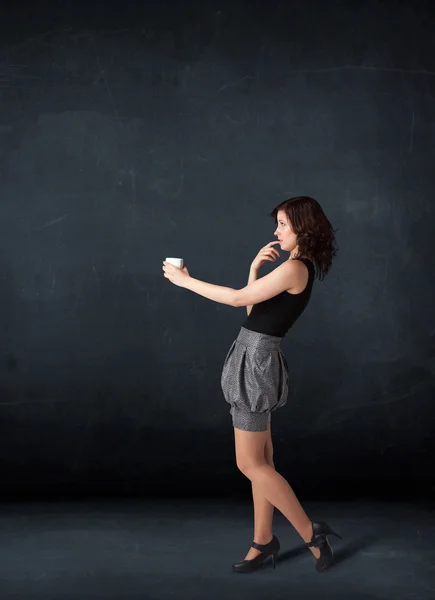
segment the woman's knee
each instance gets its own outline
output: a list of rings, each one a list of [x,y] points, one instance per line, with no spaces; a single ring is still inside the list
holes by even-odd
[[[263,465],[267,465],[268,464],[264,458],[264,460],[258,459],[254,460],[245,458],[241,460],[239,458],[236,462],[238,468],[245,476],[254,469]]]

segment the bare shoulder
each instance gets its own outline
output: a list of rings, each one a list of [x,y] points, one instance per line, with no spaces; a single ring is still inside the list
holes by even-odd
[[[309,276],[309,272],[307,267],[302,261],[298,260],[289,260],[282,264],[288,265],[287,269],[292,275],[292,286],[287,289],[286,291],[291,294],[298,294],[302,292],[305,288],[307,284]]]

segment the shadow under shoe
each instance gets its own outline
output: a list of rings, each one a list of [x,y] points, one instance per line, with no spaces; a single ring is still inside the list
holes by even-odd
[[[311,521],[313,532],[312,538],[310,542],[306,542],[306,546],[319,548],[320,552],[320,557],[316,561],[315,569],[319,572],[321,572],[329,568],[333,561],[333,550],[328,541],[327,536],[329,535],[333,535],[341,539],[344,539],[339,535],[332,531],[330,527],[324,522],[315,522]]]
[[[272,540],[266,544],[258,544],[254,542],[250,545],[262,553],[252,559],[246,559],[232,565],[233,572],[244,573],[252,572],[259,569],[269,556],[272,556],[273,568],[275,568],[275,560],[280,549],[280,544],[278,539],[274,534]]]

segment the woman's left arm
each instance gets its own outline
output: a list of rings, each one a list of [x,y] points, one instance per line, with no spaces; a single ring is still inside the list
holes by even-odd
[[[180,269],[164,261],[165,276],[174,284],[185,288],[216,302],[235,307],[254,305],[267,300],[293,287],[299,282],[302,275],[301,268],[307,271],[307,267],[298,261],[286,261],[280,265],[267,275],[252,282],[240,290],[208,283],[191,277],[186,267]]]
[[[185,280],[183,287],[192,291],[206,298],[219,303],[235,307],[236,297],[237,290],[228,287],[211,284],[189,276]]]
[[[163,266],[164,276],[177,286],[185,288],[216,302],[236,307],[236,300],[237,290],[232,288],[211,284],[191,277],[188,270],[185,266],[181,269],[163,260]]]

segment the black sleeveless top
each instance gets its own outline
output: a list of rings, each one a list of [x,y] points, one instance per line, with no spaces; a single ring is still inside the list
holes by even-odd
[[[314,265],[311,260],[304,258],[294,259],[295,260],[300,260],[307,266],[309,274],[307,284],[304,290],[298,294],[291,294],[285,291],[269,299],[254,305],[250,313],[242,325],[245,328],[257,332],[280,337],[284,337],[288,331],[303,312],[308,304],[311,294],[314,278]]]

